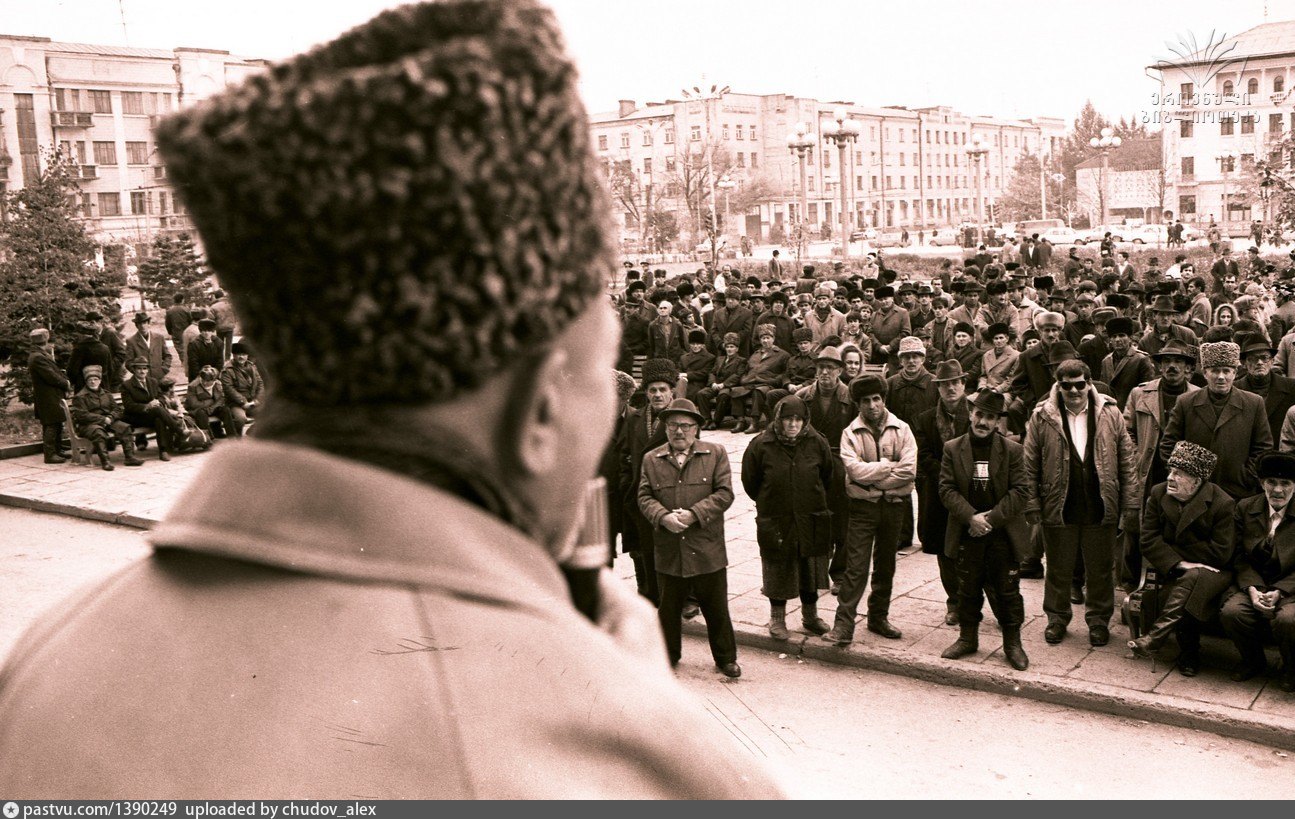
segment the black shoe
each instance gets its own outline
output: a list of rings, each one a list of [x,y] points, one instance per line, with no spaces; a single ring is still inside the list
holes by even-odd
[[[746,431],[747,422],[745,418],[740,418],[733,427],[731,431],[736,434]]]
[[[1059,644],[1063,640],[1067,628],[1065,624],[1058,622],[1054,622],[1048,624],[1044,632],[1045,641],[1050,644]]]
[[[114,466],[110,463],[105,460],[101,462],[101,469],[104,471],[114,471]]]
[[[1180,674],[1185,677],[1194,677],[1199,674],[1200,666],[1199,656],[1183,654],[1179,658],[1177,662],[1177,667]]]
[[[1071,586],[1070,601],[1073,604],[1084,604],[1085,600],[1084,589],[1082,586]]]
[[[831,595],[835,596],[839,595],[840,588],[840,584],[836,581],[832,581],[829,590]]]
[[[1106,625],[1100,624],[1095,624],[1089,627],[1089,641],[1091,646],[1096,647],[1104,646],[1108,644],[1110,637],[1109,629]]]
[[[867,622],[867,630],[874,633],[889,639],[898,639],[902,638],[902,631],[892,626],[886,618],[874,619],[869,618]]]
[[[169,454],[165,451],[161,450],[159,452],[159,456],[158,460],[163,462],[168,461],[171,459]]]
[[[1284,692],[1289,693],[1295,693],[1295,675],[1284,672],[1281,677],[1278,683],[1278,687]]]
[[[960,620],[959,615],[956,610],[949,609],[946,613],[944,620],[945,625],[954,626],[959,625]]]
[[[1255,663],[1244,661],[1230,674],[1230,679],[1235,682],[1243,682],[1264,674],[1267,670],[1266,663]]]
[[[1020,564],[1019,578],[1024,579],[1042,579],[1044,576],[1044,569],[1041,561],[1025,561]]]
[[[65,457],[56,454],[54,455],[44,455],[44,463],[53,465],[66,463],[69,459]]]
[[[741,667],[735,662],[731,662],[721,666],[717,666],[724,675],[729,678],[739,678],[741,675]]]
[[[700,607],[695,603],[686,603],[682,611],[682,615],[683,619],[690,620],[696,617],[700,614]]]

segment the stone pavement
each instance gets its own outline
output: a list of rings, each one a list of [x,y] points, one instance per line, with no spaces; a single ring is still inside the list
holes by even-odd
[[[886,640],[858,625],[854,644],[840,649],[800,630],[799,601],[788,602],[789,641],[776,642],[767,635],[769,604],[761,593],[761,566],[754,533],[754,502],[740,489],[740,459],[751,436],[720,432],[705,434],[728,449],[733,467],[736,501],[727,516],[730,608],[741,645],[911,676],[927,680],[1210,731],[1295,750],[1295,696],[1280,691],[1271,677],[1234,684],[1226,675],[1237,658],[1228,640],[1205,637],[1203,651],[1204,669],[1192,680],[1174,672],[1172,640],[1157,663],[1134,659],[1124,645],[1129,632],[1114,622],[1110,645],[1096,649],[1089,647],[1081,609],[1077,609],[1065,642],[1051,647],[1043,641],[1042,580],[1022,580],[1027,618],[1022,640],[1030,659],[1030,670],[1016,673],[1003,660],[999,633],[987,606],[981,626],[981,652],[961,661],[946,661],[938,655],[956,638],[957,628],[943,625],[945,605],[934,556],[915,552],[899,557],[890,620],[905,633],[901,640]],[[36,456],[0,461],[0,503],[145,528],[161,518],[203,464],[204,454],[177,455],[168,463],[157,462],[154,447],[144,452],[145,466],[129,469],[120,466],[120,453],[114,453],[115,472],[68,464],[48,467]],[[633,564],[622,554],[614,571],[632,585]],[[830,622],[835,610],[835,599],[824,592],[819,613]],[[688,630],[700,631],[700,617]]]

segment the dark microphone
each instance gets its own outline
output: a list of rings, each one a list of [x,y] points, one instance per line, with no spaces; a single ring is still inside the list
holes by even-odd
[[[606,484],[605,478],[597,477],[587,481],[583,501],[583,521],[579,529],[574,549],[561,566],[570,589],[573,606],[591,620],[596,622],[600,606],[599,579],[600,572],[607,564],[610,552]]]

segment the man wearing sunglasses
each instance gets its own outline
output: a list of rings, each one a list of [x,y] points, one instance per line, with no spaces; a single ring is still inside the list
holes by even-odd
[[[1125,512],[1136,510],[1141,499],[1136,479],[1134,447],[1116,400],[1095,390],[1088,366],[1078,359],[1060,362],[1055,371],[1056,383],[1028,420],[1024,445],[1026,479],[1033,503],[1027,513],[1028,523],[1041,523],[1046,559],[1044,610],[1048,618],[1044,639],[1051,645],[1062,641],[1071,617],[1070,587],[1077,558],[1081,555],[1089,577],[1084,609],[1091,646],[1103,646],[1109,641],[1109,622],[1114,610],[1113,568],[1117,526]]]

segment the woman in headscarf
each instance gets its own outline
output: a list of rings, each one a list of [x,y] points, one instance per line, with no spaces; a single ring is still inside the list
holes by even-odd
[[[786,625],[787,600],[799,596],[804,630],[814,634],[825,634],[831,627],[816,614],[819,591],[828,587],[829,552],[832,541],[831,514],[826,500],[833,475],[834,457],[825,438],[807,423],[808,411],[803,399],[789,395],[778,403],[769,426],[752,440],[744,453],[741,478],[745,492],[756,502],[757,540],[761,557],[763,579],[762,592],[771,600],[770,636],[783,641],[790,637]]]
[[[1230,303],[1223,303],[1218,306],[1214,312],[1213,323],[1214,326],[1230,326],[1236,319],[1236,308]]]

